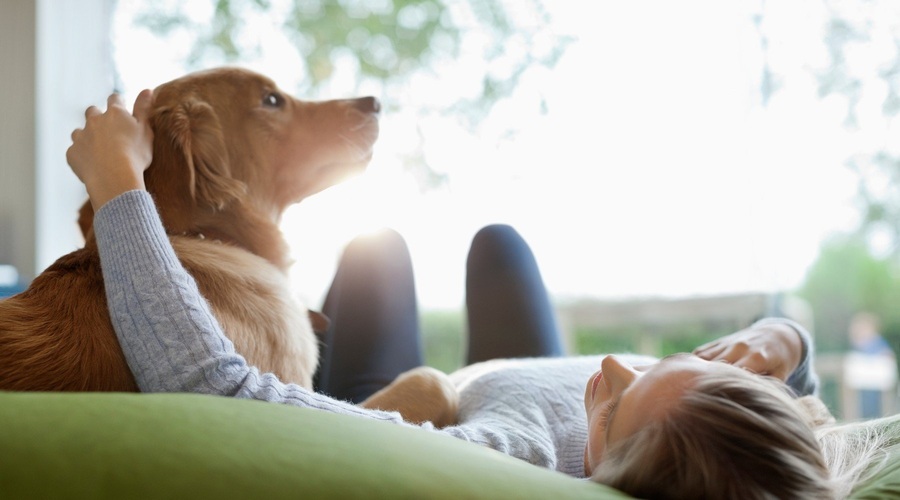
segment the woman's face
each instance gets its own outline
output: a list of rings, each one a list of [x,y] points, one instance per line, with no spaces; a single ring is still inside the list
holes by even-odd
[[[721,370],[730,371],[738,369],[722,362],[710,362],[690,354],[677,354],[663,358],[658,364],[633,367],[613,355],[607,356],[601,361],[601,369],[590,378],[587,384],[584,399],[588,423],[588,440],[585,452],[585,471],[588,478],[601,461],[606,450],[614,444],[630,436],[647,424],[666,415],[693,381],[700,375]]]

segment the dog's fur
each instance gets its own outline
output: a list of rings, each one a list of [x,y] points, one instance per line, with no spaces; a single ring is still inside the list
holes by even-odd
[[[400,412],[407,421],[418,423],[429,421],[439,427],[457,424],[459,400],[459,392],[455,382],[446,374],[431,367],[421,366],[400,374],[392,383],[378,391],[362,402],[361,406],[368,408]]]
[[[372,98],[315,102],[305,102],[290,97],[263,76],[238,68],[224,68],[191,74],[156,88],[151,123],[154,132],[153,161],[145,175],[146,186],[153,196],[176,253],[195,279],[226,333],[249,363],[309,389],[318,358],[318,347],[305,309],[290,292],[286,272],[290,264],[288,248],[277,226],[285,208],[366,167],[378,132],[378,102]],[[85,204],[79,222],[86,237],[85,247],[59,259],[32,282],[26,291],[0,302],[0,390],[137,391],[109,320],[97,246],[91,228],[92,210]]]

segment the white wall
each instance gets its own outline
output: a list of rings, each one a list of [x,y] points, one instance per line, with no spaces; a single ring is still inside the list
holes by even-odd
[[[34,112],[36,93],[36,41],[35,36],[36,8],[32,3],[14,0],[0,0],[0,69],[0,134],[0,263],[13,264],[25,273],[32,271],[36,264],[35,245],[36,180],[35,167],[36,118]]]
[[[69,144],[71,130],[83,124],[83,111],[90,104],[102,105],[113,88],[113,72],[109,39],[109,29],[114,0],[0,0],[0,86],[0,160],[0,264],[8,263],[16,266],[24,279],[29,280],[57,258],[79,247],[82,242],[76,222],[77,209],[86,198],[83,188],[65,163],[65,151]]]
[[[39,0],[38,5],[37,44],[37,166],[37,233],[36,237],[37,271],[41,270],[62,255],[82,246],[81,233],[77,226],[77,209],[87,198],[82,186],[66,164],[65,152],[70,144],[70,134],[74,128],[83,125],[83,111],[91,103],[103,107],[107,96],[114,90],[113,69],[110,40],[110,27],[114,0]]]

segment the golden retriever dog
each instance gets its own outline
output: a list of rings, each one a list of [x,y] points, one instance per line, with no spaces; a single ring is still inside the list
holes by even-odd
[[[378,134],[379,101],[371,97],[317,102],[300,101],[279,90],[269,78],[243,69],[223,68],[190,74],[156,88],[151,123],[155,134],[152,163],[145,174],[146,187],[153,196],[176,253],[197,282],[228,337],[248,362],[287,381],[309,388],[318,361],[318,345],[306,310],[291,293],[286,272],[291,263],[287,245],[278,227],[284,209],[366,167]],[[26,291],[0,302],[0,390],[137,391],[136,386],[109,320],[97,247],[91,228],[92,212],[86,204],[79,220],[85,236],[85,247],[60,258],[37,277]]]

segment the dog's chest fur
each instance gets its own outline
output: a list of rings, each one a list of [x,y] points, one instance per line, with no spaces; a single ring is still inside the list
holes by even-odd
[[[250,364],[265,372],[272,372],[282,380],[310,388],[318,360],[318,345],[306,309],[296,298],[291,290],[287,275],[265,259],[238,247],[212,240],[189,236],[171,236],[171,240],[176,253],[185,267],[195,278],[202,294],[207,300],[227,337],[235,344],[236,351],[245,357]]]

